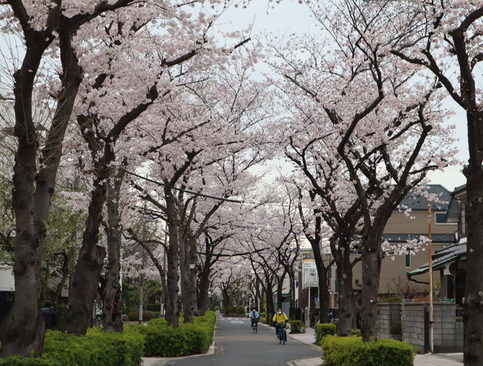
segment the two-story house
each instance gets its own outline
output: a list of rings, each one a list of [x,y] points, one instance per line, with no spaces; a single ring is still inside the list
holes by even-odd
[[[454,301],[457,305],[461,306],[464,298],[466,279],[466,224],[465,215],[466,193],[466,185],[455,188],[450,201],[446,218],[447,224],[457,225],[457,230],[455,234],[456,244],[435,250],[432,256],[432,266],[433,272],[441,286],[441,297],[443,301]],[[429,267],[429,260],[415,269],[408,271],[407,275],[410,280],[419,282],[428,277]]]

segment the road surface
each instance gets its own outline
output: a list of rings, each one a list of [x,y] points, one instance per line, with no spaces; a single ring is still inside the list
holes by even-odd
[[[218,318],[214,341],[215,341],[215,353],[191,357],[172,359],[163,362],[164,365],[189,366],[210,366],[214,365],[225,366],[286,366],[289,361],[307,358],[321,357],[320,348],[315,346],[301,343],[289,337],[286,345],[280,344],[276,337],[274,329],[259,323],[257,334],[253,334],[250,325],[250,320],[245,318]]]

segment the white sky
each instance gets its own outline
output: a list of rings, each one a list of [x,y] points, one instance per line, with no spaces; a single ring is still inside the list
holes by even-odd
[[[311,13],[306,5],[299,4],[297,0],[284,0],[279,4],[274,4],[274,1],[264,0],[252,0],[246,8],[231,8],[226,11],[221,18],[218,23],[223,30],[239,30],[248,28],[253,23],[252,35],[259,34],[283,35],[287,34],[296,33],[304,34],[317,32],[319,28],[314,21]],[[467,162],[468,158],[467,140],[466,133],[467,130],[464,112],[458,107],[454,103],[450,102],[448,107],[456,111],[456,115],[448,119],[448,124],[453,124],[457,126],[455,132],[456,136],[459,140],[458,145],[460,152],[459,157],[462,165],[448,168],[443,172],[434,172],[429,175],[430,183],[443,185],[446,188],[451,191],[456,187],[460,186],[466,183],[466,179],[461,172],[463,163]]]

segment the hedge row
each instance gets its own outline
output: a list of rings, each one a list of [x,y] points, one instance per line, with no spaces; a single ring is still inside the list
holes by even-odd
[[[159,318],[152,320],[145,325],[133,324],[125,326],[124,333],[104,332],[99,328],[91,328],[86,336],[78,336],[56,331],[46,331],[43,356],[39,358],[29,358],[16,356],[3,359],[0,359],[0,366],[137,366],[141,365],[143,356],[183,356],[193,354],[205,353],[209,348],[212,342],[216,317],[214,312],[207,312],[205,316],[196,318],[193,324],[180,324],[179,328],[174,328],[168,325],[165,319]]]
[[[321,342],[326,336],[331,335],[335,335],[336,333],[337,328],[336,324],[332,323],[318,323],[315,326],[316,345],[321,345]]]
[[[196,317],[193,324],[181,323],[178,328],[174,328],[168,325],[164,319],[154,319],[150,321],[145,325],[130,324],[125,328],[135,328],[145,336],[145,356],[177,357],[195,354],[199,354],[207,352],[213,340],[214,328],[216,321],[215,313],[210,311],[201,317]]]
[[[354,336],[346,337],[326,336],[322,341],[322,345],[324,366],[384,366],[396,364],[399,366],[413,366],[414,358],[414,350],[412,346],[407,343],[391,339],[379,339],[375,341],[367,342],[363,342],[361,337]]]
[[[122,333],[107,332],[103,332],[98,328],[94,328],[85,336],[80,337],[75,335],[54,331],[48,331],[45,337],[43,357],[37,358],[29,358],[16,356],[3,359],[0,359],[0,366],[90,366],[94,365],[99,366],[139,366],[142,361],[144,346],[144,336],[134,329],[128,330]]]

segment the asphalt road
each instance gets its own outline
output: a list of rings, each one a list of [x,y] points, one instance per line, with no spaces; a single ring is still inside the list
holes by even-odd
[[[288,337],[286,345],[280,344],[275,334],[274,328],[259,324],[257,334],[253,334],[250,325],[250,319],[234,318],[217,318],[217,329],[215,335],[215,353],[211,354],[166,361],[165,365],[190,366],[190,365],[203,366],[221,365],[228,366],[286,366],[288,361],[307,358],[320,357],[320,348],[310,345],[300,343]]]

